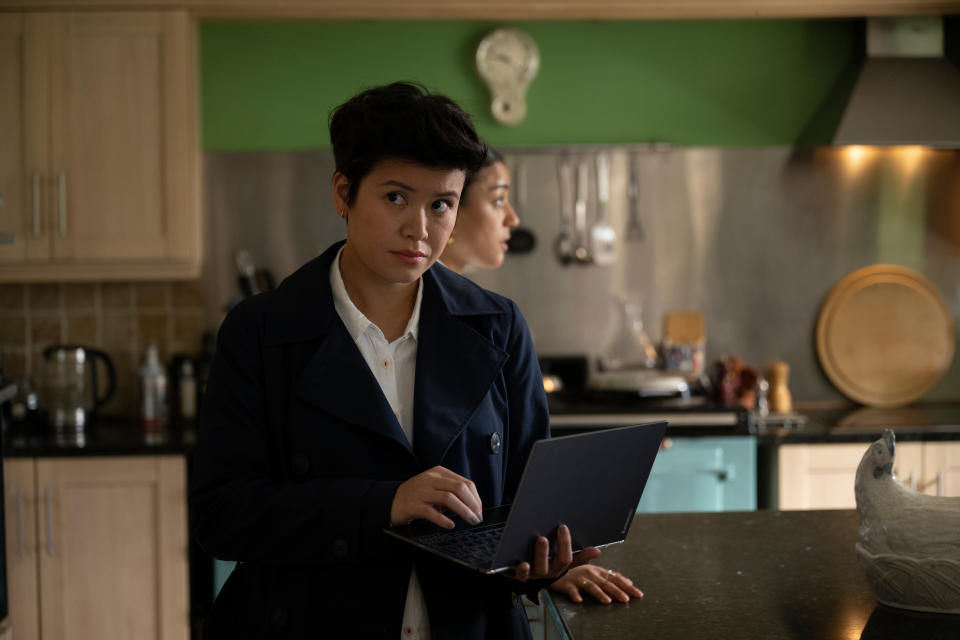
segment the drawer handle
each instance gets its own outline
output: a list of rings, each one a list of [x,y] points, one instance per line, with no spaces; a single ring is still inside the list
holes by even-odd
[[[59,230],[60,236],[66,236],[67,232],[67,184],[65,171],[62,170],[58,172],[58,197],[59,219]]]
[[[937,471],[935,479],[920,486],[920,492],[926,492],[931,486],[935,486],[935,495],[942,496],[944,487],[944,473],[942,469]]]
[[[44,491],[45,505],[45,523],[46,545],[46,551],[48,556],[53,556],[54,546],[52,527],[53,508],[52,501],[52,490],[50,487],[46,487]]]
[[[735,479],[736,475],[736,466],[732,464],[720,469],[712,470],[708,472],[717,476],[718,481],[723,482]]]
[[[40,235],[40,173],[34,170],[32,178],[33,197],[32,208],[33,236],[36,237]]]
[[[24,499],[22,487],[18,487],[16,496],[17,498],[17,536],[18,554],[21,558],[25,558],[25,539],[23,527],[24,527],[24,505],[23,503]]]

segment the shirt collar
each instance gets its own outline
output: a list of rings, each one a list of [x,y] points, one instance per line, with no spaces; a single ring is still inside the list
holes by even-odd
[[[331,264],[330,273],[330,283],[336,311],[340,316],[348,332],[355,342],[371,326],[382,334],[382,331],[361,312],[351,300],[346,290],[339,267],[343,247],[342,245]],[[401,339],[410,335],[414,340],[418,339],[419,323],[423,289],[422,276],[417,282],[417,293],[413,310]]]

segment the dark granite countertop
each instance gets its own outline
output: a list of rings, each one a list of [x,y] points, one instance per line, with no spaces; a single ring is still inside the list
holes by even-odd
[[[893,428],[899,441],[939,441],[960,440],[960,403],[924,403],[896,409],[881,409],[859,406],[851,406],[826,409],[802,409],[789,416],[774,416],[766,423],[742,409],[720,407],[706,403],[660,402],[654,403],[626,402],[621,399],[605,402],[597,398],[574,401],[551,398],[550,406],[553,431],[559,435],[646,421],[664,419],[671,423],[667,435],[673,437],[733,436],[756,435],[761,445],[776,446],[781,444],[871,442],[879,438],[885,428]]]
[[[859,406],[831,409],[808,409],[800,412],[805,419],[803,426],[787,428],[758,425],[753,430],[764,444],[871,442],[879,438],[885,428],[894,429],[898,441],[927,441],[960,440],[960,403],[926,403],[891,409],[882,409]]]
[[[104,456],[155,455],[171,454],[184,456],[193,452],[196,436],[193,430],[170,429],[160,435],[147,436],[133,421],[102,421],[87,428],[82,436],[72,435],[56,435],[46,430],[33,430],[28,433],[7,434],[3,442],[3,457]]]
[[[573,603],[563,595],[548,593],[547,606],[554,618],[560,617],[568,638],[597,640],[635,638],[677,639],[704,638],[785,640],[858,639],[865,640],[960,639],[960,616],[911,613],[879,605],[859,566],[855,549],[859,521],[855,510],[836,511],[769,511],[693,514],[643,514],[636,516],[626,543],[605,549],[598,563],[624,572],[646,593],[644,599],[625,604]]]

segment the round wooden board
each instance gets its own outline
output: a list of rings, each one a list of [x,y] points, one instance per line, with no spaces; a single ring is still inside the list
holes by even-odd
[[[829,379],[846,397],[872,407],[895,407],[905,405],[919,398],[941,379],[951,364],[955,347],[953,319],[942,295],[934,284],[917,271],[897,265],[880,264],[859,269],[846,276],[831,290],[820,311],[816,332],[817,350],[820,362]]]

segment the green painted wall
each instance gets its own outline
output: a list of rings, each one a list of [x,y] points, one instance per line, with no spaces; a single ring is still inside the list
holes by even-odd
[[[524,122],[514,127],[499,126],[489,114],[488,93],[473,68],[473,52],[480,38],[497,24],[465,21],[409,22],[381,21],[207,22],[200,28],[204,146],[207,150],[328,148],[327,112],[364,87],[400,79],[416,80],[457,100],[473,114],[479,130],[493,145],[526,145],[560,143],[620,143],[661,141],[685,145],[774,145],[829,142],[863,55],[863,26],[860,20],[760,20],[756,21],[543,21],[514,23],[535,37],[541,52],[541,69],[528,92],[528,113]]]

